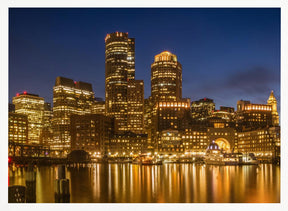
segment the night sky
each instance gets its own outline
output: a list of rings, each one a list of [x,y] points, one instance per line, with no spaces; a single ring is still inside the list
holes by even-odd
[[[165,9],[94,9],[90,8],[74,9],[70,8],[62,9],[37,8],[33,9],[14,9],[9,9],[9,101],[12,102],[12,97],[25,91],[44,97],[46,101],[52,103],[53,95],[53,87],[57,76],[62,76],[78,81],[91,82],[96,97],[105,97],[105,44],[104,39],[107,33],[111,33],[116,31],[129,33],[129,37],[136,38],[136,79],[143,79],[145,86],[145,98],[150,97],[150,66],[154,60],[154,56],[165,50],[170,51],[178,56],[178,61],[182,64],[183,84],[183,97],[188,97],[193,101],[205,97],[214,99],[217,108],[222,105],[235,107],[239,99],[249,100],[253,103],[265,103],[272,89],[278,101],[278,108],[280,103],[280,9]]]

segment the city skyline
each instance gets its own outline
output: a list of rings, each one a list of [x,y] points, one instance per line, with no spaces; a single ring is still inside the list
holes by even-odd
[[[281,203],[283,196],[281,189],[283,173],[281,168],[283,155],[280,115],[280,13],[284,11],[279,8],[9,8],[9,56],[8,170],[8,203]]]
[[[224,106],[236,107],[237,100],[243,99],[256,103],[264,103],[271,90],[274,90],[280,113],[280,9],[274,9],[10,9],[9,84],[9,102],[19,92],[25,91],[37,94],[52,103],[52,89],[55,78],[61,76],[91,83],[96,96],[104,99],[105,87],[104,81],[105,75],[105,44],[104,39],[106,34],[116,31],[128,32],[130,37],[135,37],[135,56],[136,78],[144,80],[144,94],[146,99],[151,95],[150,84],[150,69],[155,55],[167,50],[176,55],[183,68],[183,97],[187,97],[194,101],[206,97],[214,99],[217,108]],[[174,18],[168,23],[161,21],[159,25],[150,25],[156,33],[143,32],[147,26],[137,30],[137,22],[146,15],[150,14],[145,23],[153,23],[152,19],[157,17],[161,20],[170,17]],[[97,29],[93,28],[92,20],[81,26],[83,21],[103,15],[104,21],[100,23],[96,21]],[[191,34],[191,29],[199,32],[193,33],[191,38],[183,39],[178,38]],[[47,21],[48,27],[39,26],[43,18]],[[171,31],[173,23],[180,20],[184,21],[175,25],[177,30]],[[126,20],[133,16],[131,28]],[[27,53],[27,44],[31,44],[29,49]],[[153,37],[158,31],[163,32]],[[114,20],[113,26],[108,24]],[[42,80],[49,81],[45,85]],[[119,15],[117,20],[112,18]],[[236,25],[231,26],[233,20]],[[109,15],[108,21],[104,18]],[[65,24],[65,28],[59,27]],[[162,35],[165,39],[160,39]],[[151,42],[151,46],[146,44]],[[215,51],[219,51],[217,55]],[[46,61],[47,65],[43,65]]]

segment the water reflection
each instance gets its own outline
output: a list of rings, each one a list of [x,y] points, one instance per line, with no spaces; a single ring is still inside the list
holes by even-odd
[[[217,203],[242,202],[267,202],[280,203],[280,168],[277,166],[265,164],[258,166],[207,166],[191,164],[167,164],[159,166],[144,166],[129,164],[94,164],[87,167],[71,167],[67,168],[67,178],[70,179],[71,202],[76,203],[95,203],[99,202],[112,203],[142,203],[146,202],[153,203],[159,203],[175,202],[179,203],[190,202],[202,203],[213,202]],[[41,167],[37,168],[37,177],[36,186],[37,202],[54,203],[54,181],[56,178],[56,166],[51,167]],[[25,169],[21,167],[9,169],[9,185],[25,185]]]

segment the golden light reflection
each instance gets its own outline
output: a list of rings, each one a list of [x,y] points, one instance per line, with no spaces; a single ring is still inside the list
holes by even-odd
[[[148,202],[152,203],[156,202],[197,203],[227,203],[231,202],[242,203],[254,202],[255,203],[265,202],[280,203],[280,167],[269,164],[238,166],[220,166],[189,164],[165,164],[157,166],[145,166],[129,164],[97,164],[89,167],[69,168],[66,177],[71,181],[71,202],[82,202],[91,203],[104,202],[109,203],[114,202],[139,203]],[[54,195],[53,184],[56,177],[56,166],[52,167],[40,167],[37,171],[37,202],[54,203]],[[9,181],[10,185],[25,185],[25,169],[20,167],[15,168],[9,167]]]

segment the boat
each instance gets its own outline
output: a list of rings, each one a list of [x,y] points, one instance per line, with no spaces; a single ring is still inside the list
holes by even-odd
[[[132,162],[132,164],[147,165],[162,165],[162,161],[161,160],[150,157],[144,157],[142,158],[139,157],[135,158]]]
[[[246,154],[240,153],[236,153],[232,152],[232,153],[223,152],[219,147],[213,140],[212,142],[207,149],[205,154],[204,159],[205,164],[220,165],[255,165],[259,164],[259,162],[256,158],[253,153],[244,153]]]
[[[142,159],[141,159],[138,157],[136,157],[133,161],[132,159],[132,164],[137,164],[141,165],[142,163]]]
[[[254,154],[255,153],[244,153],[242,157],[242,159],[240,163],[242,165],[257,165],[259,164],[259,160],[257,160],[257,159]]]

